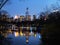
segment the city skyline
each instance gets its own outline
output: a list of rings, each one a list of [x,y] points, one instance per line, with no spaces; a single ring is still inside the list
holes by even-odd
[[[56,4],[57,2],[60,6],[60,4],[58,0],[48,0],[50,1],[46,0],[20,0],[22,1],[16,0],[12,0],[8,1],[3,7],[2,10],[6,10],[11,16],[15,16],[16,14],[19,15],[27,15],[25,14],[27,6],[29,9],[29,13],[31,16],[35,14],[36,15],[37,15],[41,12],[42,12],[46,11],[46,7],[49,8],[51,7],[51,4],[56,5],[58,4]]]

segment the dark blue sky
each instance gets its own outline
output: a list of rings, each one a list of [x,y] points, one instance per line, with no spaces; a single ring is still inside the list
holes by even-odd
[[[57,5],[56,2],[59,4],[60,4],[58,0],[10,0],[10,1],[6,3],[2,9],[5,10],[12,16],[17,15],[15,14],[21,15],[25,15],[26,9],[28,7],[29,7],[29,11],[30,15],[37,14],[40,12],[46,11],[46,5],[48,8],[52,8],[51,5],[52,4],[56,6]]]

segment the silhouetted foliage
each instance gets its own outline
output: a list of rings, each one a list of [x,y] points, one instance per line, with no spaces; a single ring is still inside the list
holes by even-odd
[[[47,43],[48,43],[48,45],[53,45],[56,44],[56,42],[57,40],[59,40],[59,34],[60,34],[60,31],[59,30],[60,30],[60,12],[58,11],[57,12],[53,12],[48,15],[48,18],[45,23],[43,24],[44,26],[43,28],[45,28],[45,30],[42,30],[43,34],[42,34],[42,39],[44,43],[42,44],[45,45],[46,44],[47,45]],[[53,42],[55,42],[53,43]],[[55,40],[56,40],[56,41]],[[49,42],[49,43],[48,42]]]

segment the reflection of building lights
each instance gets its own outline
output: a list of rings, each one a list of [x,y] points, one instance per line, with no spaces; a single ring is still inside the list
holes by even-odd
[[[26,43],[30,42],[29,41],[28,38],[30,37],[28,36],[26,36]]]
[[[41,35],[39,35],[39,40],[41,37]]]
[[[30,35],[34,35],[34,34],[31,30]]]
[[[40,39],[40,34],[39,37]]]
[[[15,37],[18,37],[19,35],[19,33],[18,32],[14,32]]]
[[[26,44],[27,43],[30,41],[26,40]]]
[[[36,37],[36,34],[33,35]]]
[[[20,36],[23,36],[23,34],[21,30],[20,32]]]
[[[5,37],[7,37],[7,33],[3,33],[1,34]]]

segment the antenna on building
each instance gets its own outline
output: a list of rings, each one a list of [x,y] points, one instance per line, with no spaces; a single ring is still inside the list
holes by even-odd
[[[26,15],[29,15],[29,8],[27,6],[26,11]]]

